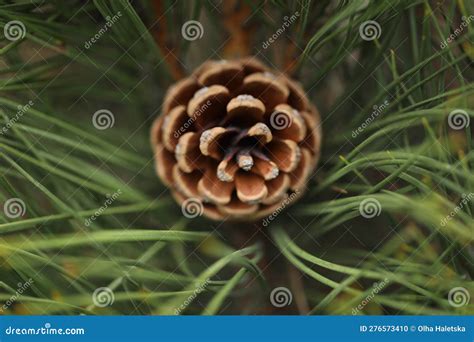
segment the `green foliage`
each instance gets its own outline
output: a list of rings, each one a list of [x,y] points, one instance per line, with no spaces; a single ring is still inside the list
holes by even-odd
[[[155,174],[153,154],[149,146],[149,128],[159,112],[163,94],[174,79],[166,59],[171,52],[156,44],[153,32],[165,30],[179,52],[178,59],[188,72],[208,58],[221,58],[221,48],[229,37],[223,26],[217,1],[162,1],[164,15],[158,15],[149,1],[2,1],[0,8],[1,45],[0,50],[0,204],[14,198],[24,201],[24,216],[0,215],[0,302],[8,303],[1,311],[5,314],[252,314],[256,313],[349,314],[369,297],[368,303],[356,314],[474,314],[473,304],[454,307],[447,299],[452,288],[463,287],[473,296],[474,210],[474,157],[472,133],[474,115],[473,20],[445,47],[440,46],[474,11],[471,1],[438,2],[405,0],[393,1],[241,1],[253,9],[246,25],[257,25],[252,40],[252,53],[275,68],[282,68],[282,52],[287,45],[296,46],[296,75],[321,113],[324,135],[322,157],[303,198],[283,212],[263,230],[258,223],[211,222],[203,218],[187,220]],[[293,294],[293,304],[285,308],[272,307],[268,298],[272,287],[287,286]],[[191,19],[200,20],[204,28],[203,39],[189,42],[181,38],[181,25]],[[101,131],[92,125],[93,114],[103,108],[113,113],[114,126]],[[297,10],[299,19],[266,50],[260,46]],[[367,41],[361,38],[359,26],[372,19],[382,27],[379,38]],[[114,303],[102,308],[93,301],[93,292],[102,286],[113,291]],[[8,40],[3,29],[14,19],[25,25],[24,39]],[[459,130],[448,126],[448,113],[461,110],[472,123]],[[379,204],[380,213],[372,218],[361,217],[360,207],[365,199]],[[19,297],[17,283],[33,282]],[[118,15],[118,19],[102,33],[107,21]],[[374,281],[384,285],[374,297]]]

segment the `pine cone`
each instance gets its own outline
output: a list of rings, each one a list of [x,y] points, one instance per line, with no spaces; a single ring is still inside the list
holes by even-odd
[[[221,220],[226,218],[252,220],[269,215],[279,207],[293,193],[302,194],[309,176],[316,166],[319,157],[321,136],[319,115],[316,107],[309,102],[301,86],[286,76],[271,73],[265,65],[252,57],[233,61],[208,61],[196,69],[191,76],[178,82],[169,88],[163,102],[163,114],[156,119],[151,130],[151,140],[155,155],[157,173],[164,183],[171,188],[175,199],[181,204],[186,201],[196,201],[205,215],[212,219]]]

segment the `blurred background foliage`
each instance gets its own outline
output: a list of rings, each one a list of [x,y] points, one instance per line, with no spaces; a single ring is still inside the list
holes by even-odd
[[[341,0],[257,1],[54,1],[2,1],[0,7],[0,127],[9,127],[0,134],[0,204],[15,197],[25,202],[25,215],[13,218],[0,214],[0,300],[5,314],[348,314],[372,296],[357,314],[473,314],[474,305],[469,301],[458,308],[448,302],[448,291],[461,286],[474,296],[473,201],[468,201],[447,222],[442,221],[474,190],[472,124],[460,129],[449,128],[447,117],[454,110],[462,110],[471,121],[474,115],[473,44],[474,21],[461,25],[474,14],[474,4],[469,1],[396,0],[392,1]],[[211,222],[203,218],[187,220],[155,174],[148,133],[153,120],[158,114],[166,87],[208,59],[233,58],[253,54],[267,64],[298,79],[321,111],[324,135],[322,157],[305,196],[264,228],[258,223]],[[280,309],[270,305],[269,292],[280,285],[289,288],[294,296],[291,304]],[[191,42],[182,38],[181,27],[189,20],[199,20],[204,30],[202,38]],[[114,113],[114,127],[99,131],[92,123],[92,114],[103,108]],[[370,19],[381,25],[380,37],[369,42],[361,38],[359,26]],[[368,198],[379,201],[381,214],[371,219],[360,217],[359,203]],[[104,308],[93,302],[94,290],[105,286],[113,291],[114,302]],[[17,40],[6,39],[4,29],[13,19],[24,24],[26,36]],[[262,45],[297,11],[298,19],[267,49]],[[119,190],[121,194],[89,226],[84,223]],[[385,102],[389,104],[360,133],[353,133]],[[119,18],[93,43],[89,42],[115,15]],[[461,33],[444,47],[442,43],[462,25]],[[30,279],[32,284],[18,296],[18,287]],[[382,289],[372,297],[376,285]]]

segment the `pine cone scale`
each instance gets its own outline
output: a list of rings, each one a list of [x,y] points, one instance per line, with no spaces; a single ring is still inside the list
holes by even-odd
[[[251,204],[258,203],[265,198],[268,193],[268,190],[266,186],[263,178],[253,173],[239,170],[236,175],[235,180],[235,184],[236,188],[237,196],[242,202]]]
[[[263,121],[263,116],[265,112],[265,106],[263,102],[257,99],[250,95],[239,95],[230,101],[227,106],[227,114],[224,122],[227,124],[237,123],[241,125],[249,125],[257,123]]]
[[[198,190],[201,196],[207,201],[221,205],[228,204],[231,200],[231,196],[233,191],[235,187],[234,183],[230,182],[224,182],[218,179],[217,175],[217,171],[214,166],[210,166],[205,172],[201,178],[198,183]]]
[[[283,198],[288,190],[290,186],[290,177],[288,174],[282,173],[274,179],[266,183],[267,184],[268,194],[266,198],[261,202],[264,204],[272,204]]]

